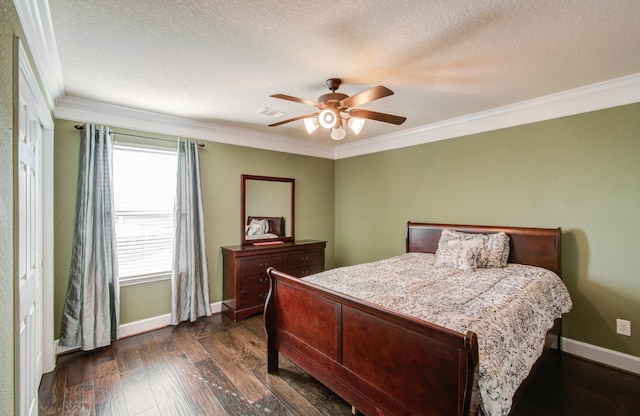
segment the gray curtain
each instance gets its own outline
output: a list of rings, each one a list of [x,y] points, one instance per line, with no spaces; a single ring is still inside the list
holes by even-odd
[[[112,162],[113,136],[108,127],[87,124],[82,132],[79,169],[75,227],[72,256],[67,295],[62,320],[62,329],[59,343],[63,346],[78,346],[86,351],[108,345],[118,337],[119,313],[119,290],[113,203],[113,167]]]
[[[211,310],[209,296],[209,281],[204,230],[204,220],[201,190],[198,145],[196,141],[187,139],[179,139],[178,146],[178,161],[176,195],[174,213],[174,251],[172,273],[172,304],[171,321],[173,325],[186,320],[194,321],[201,316],[211,316]]]

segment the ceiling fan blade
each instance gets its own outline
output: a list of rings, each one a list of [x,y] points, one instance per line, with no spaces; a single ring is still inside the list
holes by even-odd
[[[383,97],[389,96],[394,94],[394,92],[383,86],[377,86],[370,89],[366,90],[342,100],[341,104],[348,107],[356,107]]]
[[[350,116],[355,117],[374,120],[393,124],[397,125],[401,125],[407,119],[404,117],[383,113],[381,113],[363,109],[354,109],[349,112]]]
[[[321,104],[314,101],[304,99],[287,95],[283,94],[274,94],[269,96],[271,97],[286,100],[295,102],[312,106],[316,107],[320,107],[322,105]]]
[[[268,125],[268,127],[273,127],[277,126],[291,122],[310,117],[315,116],[316,116],[320,113],[311,113],[305,115],[299,116],[285,120],[275,123]]]

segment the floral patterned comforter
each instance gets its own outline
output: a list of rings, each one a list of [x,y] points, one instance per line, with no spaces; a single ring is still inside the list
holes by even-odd
[[[541,268],[510,263],[504,268],[478,269],[472,273],[452,269],[435,267],[435,255],[426,253],[407,253],[402,255],[375,262],[329,270],[303,279],[315,284],[374,303],[395,311],[428,321],[464,334],[469,330],[477,333],[479,349],[479,381],[481,410],[487,415],[508,415],[514,393],[542,352],[545,336],[556,318],[570,311],[572,303],[565,285],[555,273]]]

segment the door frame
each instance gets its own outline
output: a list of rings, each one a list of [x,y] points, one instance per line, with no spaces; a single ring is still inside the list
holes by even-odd
[[[41,147],[41,182],[42,186],[40,195],[41,201],[42,225],[42,312],[43,332],[42,336],[43,348],[43,372],[47,373],[53,370],[55,366],[55,347],[53,329],[54,242],[53,219],[53,135],[54,124],[51,111],[47,104],[20,38],[16,36],[14,40],[14,53],[13,146],[14,150],[13,183],[14,192],[13,203],[14,207],[13,220],[14,228],[13,232],[14,270],[13,274],[14,284],[14,322],[18,321],[19,301],[19,296],[17,283],[19,271],[19,197],[18,193],[19,189],[17,170],[18,166],[19,116],[20,94],[29,95],[33,105],[32,110],[39,120],[43,127],[43,131]],[[19,339],[19,326],[15,324],[14,333],[14,369],[19,369],[19,352],[16,347]],[[14,405],[17,407],[20,396],[20,376],[19,371],[14,371]]]

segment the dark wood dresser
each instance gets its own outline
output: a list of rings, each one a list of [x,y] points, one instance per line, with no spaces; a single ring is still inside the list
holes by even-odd
[[[235,321],[244,319],[256,313],[262,313],[266,296],[269,290],[269,280],[266,272],[267,268],[272,267],[298,277],[302,277],[323,271],[325,267],[325,253],[326,241],[308,240],[301,240],[274,245],[258,246],[251,245],[222,247],[223,261],[223,295],[222,312],[231,319]]]

